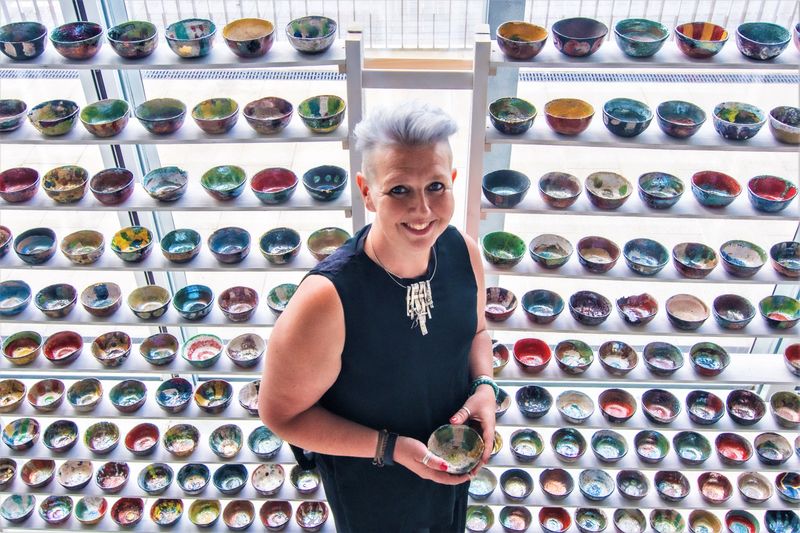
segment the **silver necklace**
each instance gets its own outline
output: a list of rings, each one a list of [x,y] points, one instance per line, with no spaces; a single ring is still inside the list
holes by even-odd
[[[398,280],[400,278],[388,270],[382,263],[377,255],[376,249],[372,246],[374,256],[378,264],[386,273],[393,282],[402,288],[406,289],[406,303],[407,315],[412,321],[411,329],[418,325],[423,336],[428,334],[427,324],[427,320],[432,318],[431,310],[434,306],[433,302],[431,286],[430,284],[436,273],[438,265],[438,259],[435,247],[433,248],[434,262],[433,272],[428,280],[413,283],[407,286]]]

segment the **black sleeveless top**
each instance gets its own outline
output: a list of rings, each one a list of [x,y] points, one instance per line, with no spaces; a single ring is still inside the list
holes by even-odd
[[[363,252],[364,242],[371,226],[366,226],[332,255],[312,269],[309,275],[323,275],[333,283],[343,306],[345,321],[345,340],[339,376],[318,403],[337,415],[374,429],[385,429],[426,443],[431,433],[459,409],[468,396],[470,380],[468,355],[477,326],[477,287],[466,244],[459,231],[450,225],[435,243],[426,274],[417,278],[400,280],[404,285],[429,279],[437,262],[436,272],[430,283],[434,306],[427,321],[428,333],[425,337],[406,315],[406,292]],[[422,479],[401,465],[375,467],[371,459],[317,455],[316,459],[338,528],[341,532],[406,531],[430,527],[453,527],[463,531],[468,483],[457,486],[443,485]]]

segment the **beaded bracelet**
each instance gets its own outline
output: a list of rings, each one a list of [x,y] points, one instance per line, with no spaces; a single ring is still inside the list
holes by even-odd
[[[470,389],[470,395],[473,395],[479,386],[485,384],[491,386],[494,392],[495,398],[497,398],[499,394],[499,387],[491,377],[487,375],[479,375],[472,381]]]

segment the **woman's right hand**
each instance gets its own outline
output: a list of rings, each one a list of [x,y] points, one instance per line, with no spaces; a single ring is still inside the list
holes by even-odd
[[[399,436],[396,442],[393,459],[395,463],[402,465],[421,477],[441,484],[456,485],[471,481],[469,474],[457,475],[446,473],[447,466],[444,460],[434,455],[430,454],[426,465],[423,461],[429,452],[426,446],[418,440],[407,437]]]

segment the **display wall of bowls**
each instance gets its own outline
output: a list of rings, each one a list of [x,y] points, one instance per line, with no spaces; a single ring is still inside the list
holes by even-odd
[[[602,23],[593,19],[582,17],[560,19],[552,25],[553,42],[557,50],[570,57],[587,57],[599,49],[608,32],[608,28]]]
[[[50,33],[49,38],[55,50],[65,58],[75,60],[85,60],[94,57],[102,46],[104,32],[102,26],[93,22],[79,21],[63,24],[53,29]]]
[[[580,99],[566,98],[552,100],[546,103],[544,110],[547,124],[554,132],[564,135],[577,135],[587,129],[594,115],[594,108],[587,102]]]
[[[726,410],[728,414],[735,423],[742,425],[752,425],[757,423],[766,413],[766,403],[759,395],[752,391],[745,389],[735,389],[729,393],[726,402]]]
[[[144,456],[148,455],[156,450],[158,446],[160,436],[160,432],[158,426],[152,423],[145,422],[134,426],[126,435],[124,441],[125,446],[133,455],[140,456]]]
[[[160,244],[163,255],[168,260],[175,263],[187,263],[196,257],[200,252],[202,245],[202,240],[200,235],[196,230],[187,228],[172,230],[162,237]]]
[[[681,410],[681,405],[679,400],[675,395],[668,391],[663,389],[649,389],[642,394],[642,408],[647,419],[655,423],[664,424],[669,424],[676,419]]]
[[[283,203],[289,200],[293,195],[297,187],[298,182],[298,178],[294,172],[286,168],[278,167],[264,169],[258,172],[251,178],[250,185],[252,191],[261,202],[268,205],[275,205]]]
[[[196,495],[201,493],[206,487],[210,479],[210,472],[207,466],[201,463],[188,463],[181,467],[177,474],[177,483],[181,490],[188,495]]]
[[[531,128],[537,114],[535,106],[526,100],[516,97],[502,97],[490,103],[489,108],[489,116],[491,124],[501,133],[508,135],[519,135]]]
[[[184,195],[187,189],[188,183],[188,173],[184,170],[176,166],[166,166],[151,170],[142,178],[142,186],[149,195],[156,200],[166,202],[176,201]]]
[[[126,262],[140,262],[149,256],[153,248],[153,234],[148,228],[141,226],[130,226],[117,231],[111,239],[110,246],[111,250],[122,260]]]
[[[168,489],[172,482],[174,475],[172,468],[167,463],[154,463],[148,465],[140,471],[137,481],[138,486],[149,495],[157,495],[161,494]]]
[[[153,503],[150,509],[150,518],[153,523],[161,527],[170,527],[174,525],[179,521],[183,514],[184,505],[181,499],[160,498]]]
[[[582,238],[577,244],[578,257],[580,264],[590,272],[595,273],[603,273],[612,269],[616,263],[620,255],[620,248],[612,241],[603,237],[593,236]]]
[[[593,469],[581,470],[578,481],[579,489],[585,498],[594,501],[598,501],[605,500],[614,492],[615,486],[614,482],[608,473],[601,469]]]
[[[585,439],[581,433],[575,428],[568,427],[558,429],[551,435],[550,444],[557,458],[561,461],[567,463],[572,463],[577,461],[585,452],[587,448],[587,444]]]
[[[300,103],[297,108],[297,112],[305,126],[313,133],[329,133],[335,131],[341,124],[344,117],[346,106],[345,101],[340,97],[333,95],[321,95],[308,98]]]
[[[45,412],[50,412],[55,410],[60,406],[63,401],[65,392],[65,386],[63,382],[57,379],[50,378],[41,380],[32,385],[28,391],[27,396],[28,403],[38,411]]]
[[[77,301],[77,291],[73,286],[65,283],[56,283],[58,284],[49,285],[39,290],[36,294],[33,300],[36,307],[48,318],[62,318],[68,315],[75,306]]]
[[[774,138],[781,142],[789,144],[800,144],[800,108],[789,106],[779,106],[774,108],[770,111],[768,119],[770,130]]]
[[[576,526],[581,533],[602,533],[607,528],[608,520],[604,511],[599,508],[578,507],[575,511],[574,517]]]
[[[0,225],[0,257],[4,256],[8,253],[12,240],[13,235],[9,228],[5,226]]]
[[[85,378],[73,383],[69,388],[67,392],[67,399],[73,409],[79,412],[91,412],[99,403],[103,397],[103,389],[102,384],[98,378]]]
[[[509,499],[515,501],[521,501],[527,498],[533,492],[533,480],[530,474],[525,470],[516,468],[512,468],[503,471],[500,477],[500,484],[503,494]]]
[[[613,388],[604,390],[598,397],[598,402],[601,413],[609,422],[616,423],[622,423],[628,420],[635,414],[637,407],[636,399],[628,392],[622,389],[617,389]]]
[[[243,368],[250,368],[258,365],[266,349],[266,344],[263,338],[258,335],[251,333],[245,333],[234,338],[225,346],[225,353],[236,366]]]
[[[150,336],[143,340],[142,344],[140,344],[140,354],[149,364],[157,366],[167,365],[176,357],[179,347],[179,343],[177,339],[174,335],[167,333],[159,333]]]
[[[131,337],[122,331],[113,331],[98,336],[93,342],[91,346],[92,355],[105,367],[116,367],[120,365],[127,359],[130,354],[131,348]]]
[[[18,129],[23,123],[27,114],[27,105],[24,101],[16,99],[0,99],[0,132],[9,132]]]
[[[247,179],[244,169],[238,166],[232,165],[222,165],[211,168],[201,176],[201,184],[205,191],[215,199],[221,201],[227,201],[236,198],[241,195],[244,189]]]
[[[91,461],[83,460],[77,460],[71,459],[62,463],[58,470],[56,478],[59,484],[66,489],[75,491],[80,490],[87,486],[92,479],[94,473]]]
[[[550,234],[543,234],[536,237],[529,243],[528,250],[532,259],[543,268],[554,269],[564,265],[569,259],[573,252],[573,246],[568,240],[558,235]]]
[[[482,190],[484,195],[489,202],[496,207],[507,208],[513,207],[520,203],[527,194],[530,186],[530,179],[524,174],[514,170],[506,169],[502,169],[488,173],[483,177],[482,186]]]
[[[526,385],[517,390],[515,397],[516,404],[522,415],[527,418],[534,419],[543,417],[549,410],[553,403],[553,398],[549,391],[543,387],[536,385]]]
[[[513,233],[502,231],[496,231],[485,234],[481,239],[481,248],[485,259],[493,265],[504,268],[511,268],[520,262],[524,256],[525,252],[525,244],[523,240]]]
[[[119,411],[123,413],[133,413],[143,406],[147,398],[147,389],[145,384],[138,380],[130,380],[119,381],[109,392],[109,398],[113,406]]]
[[[788,391],[777,391],[770,396],[770,410],[775,420],[780,426],[788,428],[797,428],[800,424],[800,395],[787,390]]]
[[[488,320],[495,321],[503,321],[509,318],[513,314],[517,307],[518,301],[515,295],[509,290],[499,287],[486,287],[486,301],[484,311],[485,316]]]
[[[441,426],[434,431],[428,439],[427,446],[432,453],[443,460],[447,466],[447,472],[454,474],[464,474],[473,469],[479,462],[483,454],[484,443],[479,433],[468,426],[462,425],[448,425]]]
[[[209,314],[213,306],[214,296],[210,288],[204,285],[195,284],[185,286],[177,291],[172,299],[173,306],[182,317],[188,320],[199,320]]]
[[[741,240],[733,240],[723,243],[720,247],[720,255],[724,269],[732,276],[743,278],[748,278],[754,276],[758,271],[767,261],[767,254],[762,248],[750,242]]]
[[[156,25],[146,21],[127,21],[108,29],[107,33],[107,37],[111,47],[118,55],[126,59],[140,59],[149,56],[156,48],[158,44],[158,37]]]
[[[719,433],[715,439],[715,449],[720,460],[724,464],[733,466],[737,466],[745,463],[753,456],[753,448],[748,439],[744,436],[737,433],[726,432]]]
[[[321,261],[333,253],[351,237],[347,231],[336,227],[327,227],[315,231],[311,233],[306,243],[308,250],[318,261]]]
[[[589,326],[595,326],[600,324],[606,320],[610,314],[612,309],[611,302],[604,296],[593,291],[578,291],[571,296],[569,300],[569,310],[574,319],[580,323]]]
[[[182,458],[191,455],[197,447],[200,436],[199,430],[194,426],[190,424],[177,424],[169,427],[163,435],[163,443],[166,450],[175,457]]]
[[[766,212],[778,212],[786,208],[797,195],[797,186],[791,182],[780,177],[768,175],[760,175],[750,179],[747,186],[748,192],[748,197],[751,203],[756,210]]]
[[[657,122],[662,131],[669,136],[677,138],[687,138],[693,136],[700,128],[706,120],[706,113],[698,106],[689,102],[681,101],[665,101],[658,105],[656,112]]]
[[[267,295],[267,305],[271,312],[277,317],[282,313],[297,290],[297,285],[290,283],[284,283],[272,288]]]
[[[559,468],[548,468],[541,471],[539,477],[539,484],[546,496],[551,499],[560,500],[566,498],[572,491],[574,487],[574,482],[570,473],[566,470]]]
[[[695,296],[688,294],[679,294],[673,296],[668,299],[665,306],[668,318],[671,324],[678,329],[687,330],[697,330],[709,316],[710,313],[708,308],[704,302]]]
[[[541,289],[529,291],[524,294],[521,302],[523,310],[528,318],[535,323],[540,324],[547,324],[553,322],[564,309],[564,301],[558,294],[552,291]]]
[[[105,243],[103,235],[99,232],[94,230],[81,230],[70,234],[63,238],[60,244],[60,249],[65,257],[75,264],[82,265],[91,264],[97,261],[103,255],[105,248]]]
[[[55,478],[55,461],[50,459],[31,459],[24,463],[20,471],[20,480],[27,486],[31,488],[40,488],[49,484]]]
[[[264,56],[272,47],[274,40],[274,26],[272,22],[258,18],[240,18],[232,21],[225,25],[222,33],[225,43],[234,54],[242,58],[254,58]]]
[[[190,403],[193,393],[193,388],[190,382],[183,378],[175,377],[164,381],[161,384],[157,389],[155,398],[158,405],[167,412],[174,414],[183,411]]]
[[[220,294],[217,301],[222,312],[228,320],[235,322],[240,322],[249,320],[257,308],[259,299],[257,292],[253,289],[248,287],[236,286],[227,289]]]
[[[38,422],[32,418],[19,418],[7,424],[3,429],[2,438],[3,442],[11,449],[17,451],[23,451],[32,448],[38,440],[40,432],[40,427]]]
[[[0,515],[7,521],[15,524],[25,521],[33,512],[35,508],[36,499],[34,495],[28,494],[11,494],[5,498],[0,506]]]
[[[217,521],[221,513],[221,505],[219,500],[200,499],[193,501],[189,507],[188,514],[190,520],[196,527],[208,528],[212,527]]]
[[[648,207],[656,209],[668,209],[677,203],[684,191],[684,184],[678,177],[664,172],[650,172],[641,175],[638,179],[638,187],[639,195],[642,200]]]
[[[202,411],[211,414],[218,414],[224,411],[231,402],[233,394],[233,388],[231,384],[224,380],[215,379],[206,381],[197,387],[194,394],[194,401]]]
[[[4,339],[2,347],[5,358],[11,363],[18,366],[23,366],[28,364],[35,360],[41,352],[42,344],[42,339],[41,335],[33,331],[23,331],[12,334]]]
[[[619,298],[616,302],[618,312],[625,322],[632,325],[643,325],[648,323],[655,317],[658,312],[658,303],[653,296],[647,293],[642,294],[627,296]]]
[[[800,504],[800,474],[797,472],[780,472],[775,479],[775,485],[778,496],[787,502],[794,505]]]
[[[340,167],[332,165],[322,165],[311,169],[304,173],[302,179],[305,189],[312,198],[319,201],[332,201],[338,198],[344,192],[347,182],[347,171]]]
[[[789,296],[773,295],[764,298],[758,303],[759,311],[769,327],[775,329],[789,329],[794,327],[800,320],[800,301]]]
[[[714,250],[710,247],[701,243],[688,242],[678,244],[673,248],[672,253],[673,264],[678,272],[683,276],[692,279],[701,279],[709,275],[718,264],[718,259]]]
[[[13,60],[26,60],[33,59],[41,55],[44,51],[46,46],[47,28],[42,24],[38,22],[28,21],[22,22],[14,22],[0,27],[0,51]]]
[[[210,435],[208,440],[210,449],[219,457],[226,459],[234,458],[238,453],[242,446],[244,438],[241,428],[235,424],[225,424],[214,429]]]
[[[103,492],[110,494],[114,494],[120,492],[127,483],[130,473],[130,469],[128,464],[124,462],[116,462],[112,461],[106,463],[99,468],[96,475],[96,483]]]
[[[34,197],[38,190],[40,179],[39,172],[32,168],[26,167],[16,167],[0,172],[0,198],[9,203],[18,203],[27,201]]]
[[[71,496],[61,495],[51,495],[44,499],[40,505],[39,510],[39,515],[42,520],[51,525],[60,525],[70,519],[72,513],[73,503]]]
[[[581,193],[582,187],[578,178],[573,175],[562,172],[548,172],[540,177],[538,184],[539,193],[544,202],[550,207],[560,209],[566,208],[570,206],[577,200]]]
[[[299,253],[301,244],[300,234],[293,229],[286,227],[280,227],[269,230],[262,235],[259,240],[259,248],[263,256],[272,264],[285,264],[291,261]]]
[[[11,316],[19,314],[27,307],[31,300],[31,288],[27,283],[21,280],[7,280],[0,283],[0,316]]]
[[[14,250],[18,257],[24,262],[31,265],[37,265],[44,264],[52,258],[57,248],[57,242],[55,232],[49,228],[40,227],[27,230],[17,236],[14,240]]]
[[[678,25],[675,29],[675,40],[680,51],[690,58],[697,59],[707,59],[717,54],[728,40],[728,33],[726,29],[721,26],[708,22],[691,22]]]
[[[634,137],[645,131],[650,124],[653,117],[653,113],[647,105],[639,101],[627,98],[614,98],[606,102],[603,107],[603,122],[607,129],[613,134],[622,137]]]
[[[556,402],[556,407],[563,418],[570,423],[575,424],[581,424],[591,417],[594,411],[594,404],[591,398],[584,393],[576,390],[566,390],[558,395]]]
[[[247,441],[248,447],[257,457],[267,460],[276,456],[283,444],[283,440],[266,427],[262,425],[253,430],[248,437]]]
[[[205,132],[209,134],[222,134],[233,128],[238,120],[239,107],[237,102],[230,98],[212,98],[199,102],[192,110],[191,115],[198,127]]]
[[[216,32],[216,26],[211,20],[199,18],[188,18],[172,23],[165,28],[165,36],[170,49],[181,58],[196,58],[208,55],[212,49]]]
[[[650,57],[659,51],[671,33],[662,23],[645,19],[630,18],[618,21],[614,28],[614,33],[617,45],[626,55],[637,58]]]
[[[488,531],[493,527],[495,521],[493,509],[487,505],[468,505],[466,512],[466,529],[471,532],[478,533],[484,533]]]
[[[112,137],[117,135],[124,129],[128,122],[130,115],[130,106],[125,100],[113,99],[104,99],[88,105],[81,110],[79,117],[82,124],[91,134],[97,137],[104,138]]]
[[[286,34],[290,44],[299,52],[312,54],[321,53],[327,50],[333,43],[336,37],[338,27],[336,21],[327,17],[321,16],[305,16],[293,20],[288,23],[285,29]]]
[[[115,423],[106,421],[93,424],[86,429],[83,440],[85,447],[91,452],[98,455],[104,455],[109,453],[118,446],[120,435],[119,427]]]
[[[735,36],[737,48],[744,56],[758,60],[768,60],[773,59],[782,53],[789,44],[791,37],[789,30],[777,24],[765,22],[746,22],[738,25]]]
[[[171,98],[156,98],[144,102],[135,108],[134,114],[145,129],[152,134],[159,135],[167,135],[175,132],[183,125],[186,114],[186,105],[179,100]]]
[[[620,434],[612,430],[598,430],[591,436],[590,444],[593,452],[597,459],[603,463],[615,463],[622,459],[627,453],[628,449],[627,443],[624,437]]]
[[[541,435],[536,431],[530,428],[523,428],[514,431],[511,435],[509,445],[512,454],[518,461],[525,462],[530,462],[536,459],[544,450],[544,441]]]
[[[99,282],[88,286],[81,292],[80,299],[81,303],[84,308],[90,315],[98,317],[107,317],[112,315],[120,308],[122,301],[122,295],[120,287],[116,283],[110,282]]]
[[[243,109],[243,114],[248,123],[257,133],[267,135],[278,133],[290,123],[294,109],[290,102],[281,98],[271,96],[249,102]]]
[[[725,412],[725,408],[721,399],[716,395],[708,391],[696,390],[690,392],[687,396],[685,401],[688,415],[691,421],[697,424],[706,425],[710,425],[714,424],[721,419]]]
[[[496,39],[498,46],[503,54],[510,59],[521,60],[529,60],[536,56],[544,46],[547,40],[548,34],[547,30],[543,27],[522,21],[507,21],[498,26],[496,32]]]
[[[800,242],[789,241],[785,242],[777,243],[770,248],[770,257],[773,268],[780,274],[787,277],[794,278],[800,277]]]
[[[26,396],[27,388],[23,382],[12,378],[0,380],[0,413],[9,413],[14,411],[19,407]],[[2,485],[2,479],[0,479],[0,485]]]
[[[573,375],[581,374],[587,370],[594,360],[594,355],[591,347],[583,341],[571,339],[560,341],[554,349],[556,362],[560,369],[568,374]]]
[[[133,527],[140,522],[144,514],[144,501],[140,498],[136,498],[127,497],[123,498],[119,498],[112,506],[109,514],[114,522],[121,527]]]
[[[171,298],[168,290],[162,287],[154,285],[147,285],[134,289],[128,296],[127,303],[134,315],[143,320],[148,320],[160,317],[168,310]]]
[[[635,435],[634,440],[634,448],[636,453],[640,460],[646,463],[651,464],[659,463],[668,455],[670,447],[669,442],[663,434],[654,430],[642,430]]]
[[[74,102],[69,100],[53,100],[40,103],[29,110],[27,116],[32,125],[44,136],[59,136],[64,135],[71,131],[76,123],[80,107]]]
[[[690,485],[688,480],[680,471],[657,471],[654,477],[654,485],[660,497],[667,502],[678,502],[685,498],[690,493]]]
[[[760,109],[750,104],[738,102],[724,102],[715,106],[712,117],[714,128],[723,138],[733,140],[745,140],[755,136],[767,120],[766,114]]]

